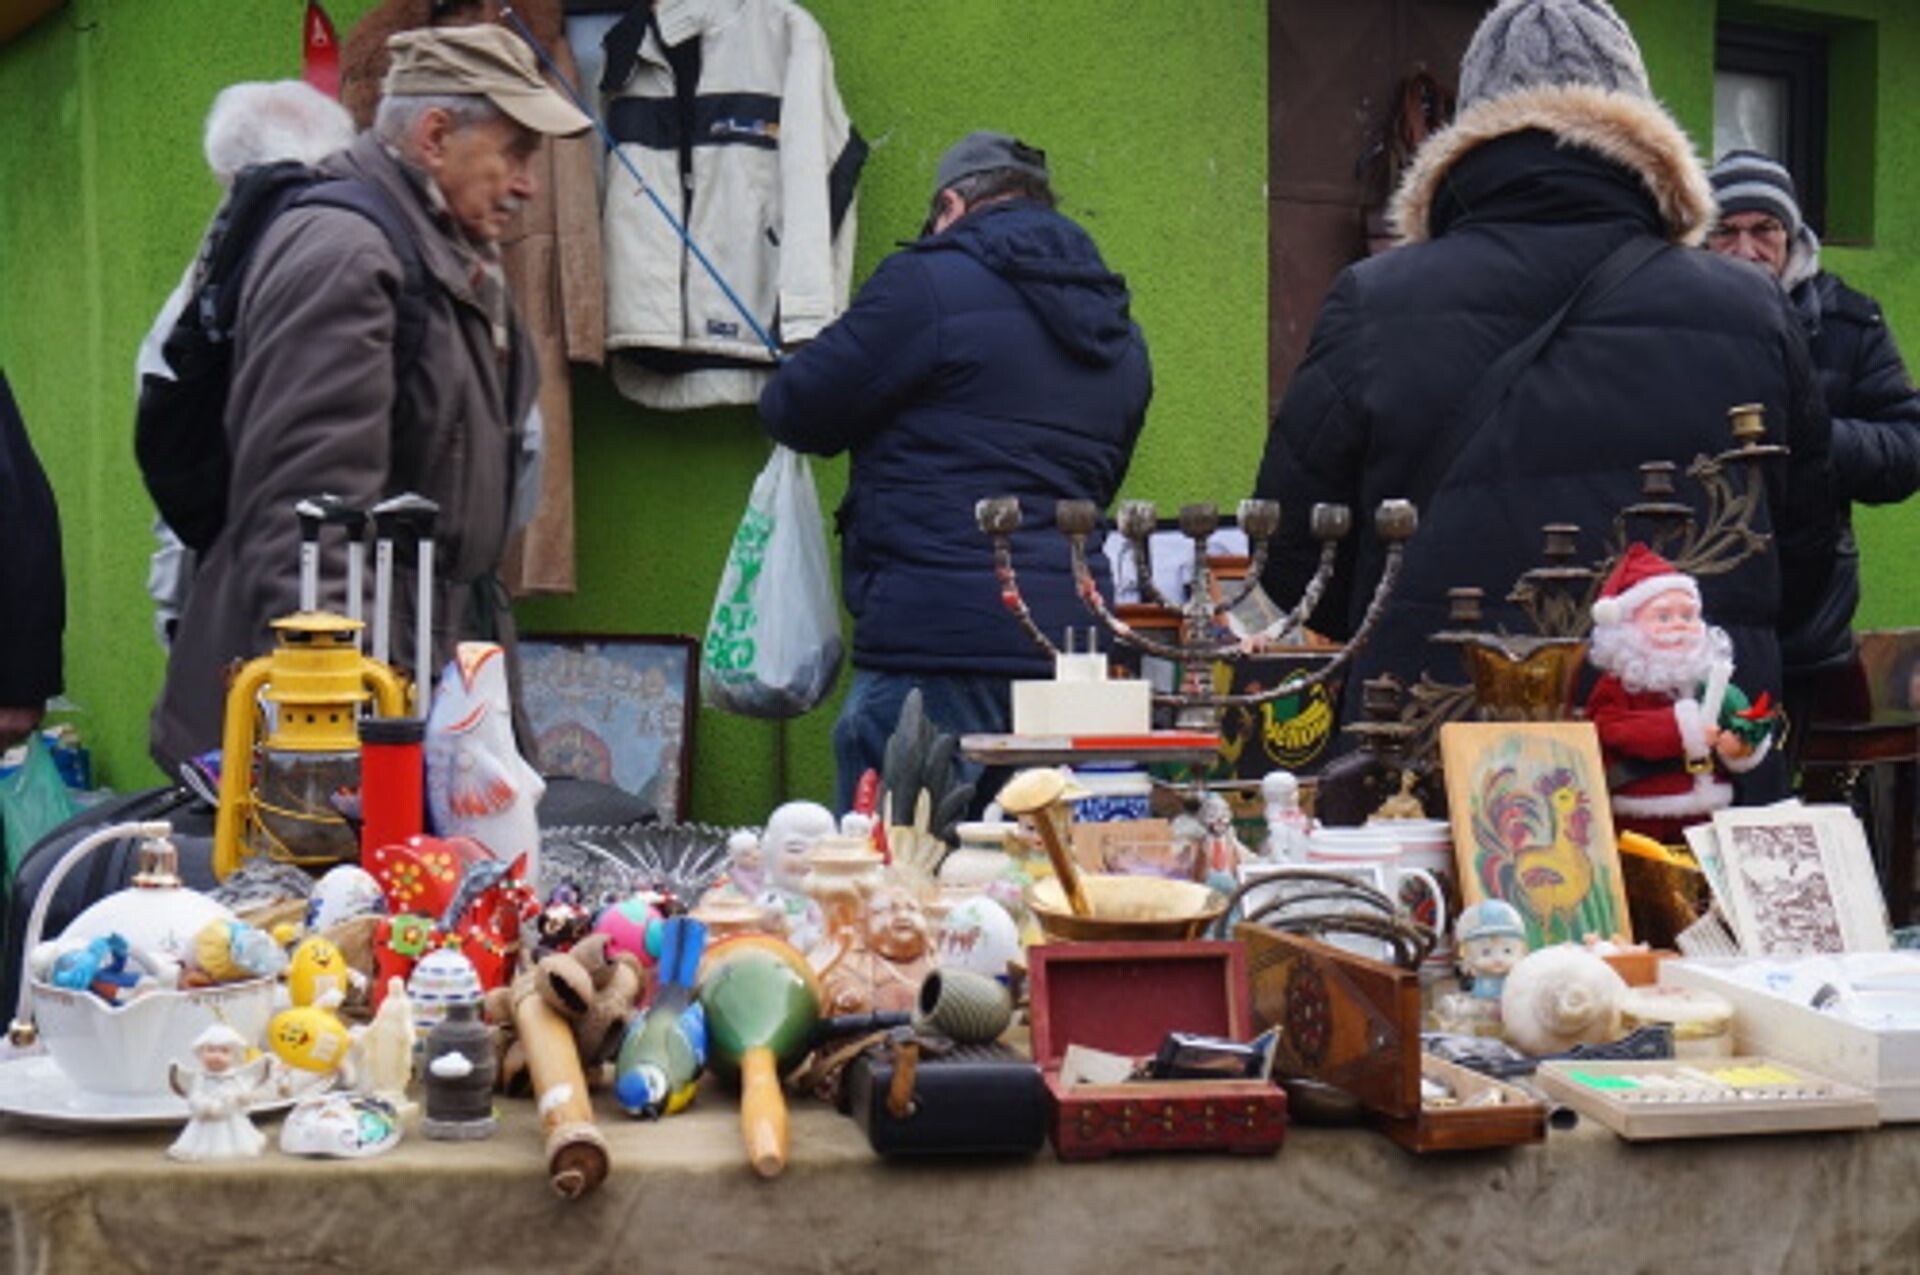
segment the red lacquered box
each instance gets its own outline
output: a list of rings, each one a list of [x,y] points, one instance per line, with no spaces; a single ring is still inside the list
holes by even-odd
[[[1256,1080],[1180,1080],[1066,1087],[1060,1081],[1061,1058],[1069,1044],[1137,1057],[1153,1056],[1170,1030],[1248,1040],[1251,1006],[1244,949],[1233,941],[1075,943],[1037,946],[1029,950],[1033,1054],[1042,1069],[1051,1098],[1051,1138],[1060,1160],[1098,1158],[1117,1153],[1171,1150],[1223,1150],[1241,1153],[1271,1153],[1279,1149],[1286,1131],[1286,1095],[1274,1083]]]

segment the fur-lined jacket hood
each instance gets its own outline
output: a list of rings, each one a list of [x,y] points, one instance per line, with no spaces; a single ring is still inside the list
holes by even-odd
[[[1474,103],[1421,148],[1393,198],[1389,215],[1402,242],[1417,243],[1432,238],[1435,202],[1448,175],[1465,156],[1489,142],[1528,130],[1552,134],[1561,145],[1583,148],[1635,173],[1657,206],[1667,239],[1686,246],[1699,246],[1717,215],[1711,186],[1687,136],[1660,105],[1640,96],[1585,86],[1563,86],[1532,89]]]

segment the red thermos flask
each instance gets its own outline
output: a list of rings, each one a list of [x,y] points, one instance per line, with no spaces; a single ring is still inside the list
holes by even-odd
[[[424,831],[424,774],[423,751],[424,721],[414,718],[366,718],[358,725],[362,749],[361,780],[361,863],[365,867],[376,849],[403,843]]]

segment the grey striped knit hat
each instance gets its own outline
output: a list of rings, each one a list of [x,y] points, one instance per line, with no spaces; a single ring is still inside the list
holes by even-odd
[[[1785,226],[1790,240],[1798,236],[1804,220],[1798,204],[1796,184],[1788,170],[1778,162],[1756,151],[1737,150],[1726,153],[1710,170],[1708,175],[1722,215],[1744,212],[1762,212],[1774,216]]]
[[[1640,52],[1628,27],[1605,0],[1504,0],[1482,20],[1462,60],[1458,96],[1459,107],[1525,89],[1572,85],[1583,85],[1653,97]]]

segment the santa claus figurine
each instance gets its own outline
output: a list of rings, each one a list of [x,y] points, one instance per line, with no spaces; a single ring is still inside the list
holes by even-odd
[[[1681,840],[1681,829],[1732,803],[1733,789],[1722,772],[1742,773],[1759,765],[1768,752],[1778,717],[1764,692],[1754,704],[1732,683],[1731,641],[1724,630],[1704,623],[1698,583],[1641,542],[1630,544],[1593,605],[1594,624],[1589,658],[1602,672],[1589,697],[1586,710],[1603,746],[1615,825],[1668,843]]]

